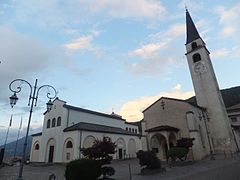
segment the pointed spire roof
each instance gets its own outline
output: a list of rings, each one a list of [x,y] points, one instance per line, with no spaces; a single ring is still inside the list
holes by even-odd
[[[200,36],[191,17],[187,9],[186,10],[186,25],[187,35],[186,44],[187,44],[199,38],[200,38]]]

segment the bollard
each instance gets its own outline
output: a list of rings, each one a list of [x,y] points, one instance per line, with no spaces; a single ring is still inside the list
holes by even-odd
[[[53,172],[49,177],[48,180],[56,180],[56,176]]]
[[[129,179],[131,180],[132,179],[131,168],[130,164],[128,164],[129,170]]]

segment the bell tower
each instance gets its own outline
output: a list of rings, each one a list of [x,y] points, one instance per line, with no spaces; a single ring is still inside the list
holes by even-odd
[[[208,115],[208,119],[209,131],[215,153],[220,153],[228,150],[235,151],[235,145],[232,137],[233,137],[229,120],[218,84],[214,71],[211,60],[209,55],[210,53],[207,48],[205,43],[200,36],[187,9],[186,12],[186,29],[187,33],[186,42],[186,55],[194,88],[195,93],[197,102],[199,106],[206,108]]]

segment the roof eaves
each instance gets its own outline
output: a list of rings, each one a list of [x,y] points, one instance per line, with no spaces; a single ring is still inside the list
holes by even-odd
[[[90,110],[81,108],[79,107],[72,106],[70,105],[64,104],[63,107],[65,107],[65,108],[78,111],[92,114],[101,116],[110,118],[124,121],[126,120],[119,117],[115,116],[114,116],[107,114],[103,113]]]

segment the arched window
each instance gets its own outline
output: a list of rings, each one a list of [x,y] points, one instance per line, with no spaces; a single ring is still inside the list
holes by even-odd
[[[194,64],[195,63],[201,60],[201,55],[198,53],[197,53],[192,56],[193,60]]]
[[[135,133],[137,133],[137,129],[135,129]]]
[[[197,44],[198,43],[194,42],[191,44],[192,50],[193,50],[197,48]]]
[[[47,121],[47,128],[50,128],[51,122],[51,120],[49,118]]]
[[[71,141],[68,141],[66,145],[66,148],[72,148],[73,146],[73,145]]]
[[[57,126],[61,126],[61,117],[59,116],[57,120]]]
[[[56,123],[56,119],[54,117],[52,120],[52,127],[55,127]]]
[[[36,144],[34,149],[37,150],[39,150],[39,144]]]
[[[128,131],[128,127],[126,127],[126,131]]]

